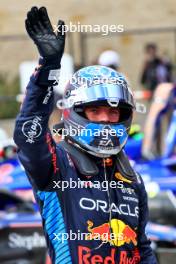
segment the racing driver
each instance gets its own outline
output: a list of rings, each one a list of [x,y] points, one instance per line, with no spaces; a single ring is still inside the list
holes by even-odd
[[[27,88],[26,95],[16,122],[14,134],[14,139],[18,147],[18,156],[25,169],[32,186],[36,200],[39,206],[45,235],[52,263],[59,264],[93,264],[97,263],[112,264],[157,264],[156,260],[145,233],[148,214],[147,196],[143,182],[140,176],[133,170],[123,149],[127,139],[135,106],[132,93],[124,76],[114,70],[104,66],[89,66],[81,69],[75,73],[67,84],[63,98],[58,104],[62,109],[63,115],[59,133],[63,134],[62,140],[56,145],[48,128],[48,121],[53,108],[53,86],[57,84],[58,76],[65,43],[64,22],[59,20],[57,30],[53,30],[45,7],[32,7],[28,14],[25,22],[27,32],[36,45],[40,55],[39,65],[31,77]]]

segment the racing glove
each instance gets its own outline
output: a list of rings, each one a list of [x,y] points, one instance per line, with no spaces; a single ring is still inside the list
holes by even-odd
[[[33,77],[36,84],[41,85],[57,85],[56,79],[58,80],[61,59],[64,51],[65,41],[65,32],[62,30],[64,26],[64,22],[61,20],[59,20],[57,28],[57,34],[53,29],[47,11],[45,7],[38,8],[33,6],[27,14],[27,18],[25,21],[26,29],[29,35],[37,46],[40,56],[39,65]]]

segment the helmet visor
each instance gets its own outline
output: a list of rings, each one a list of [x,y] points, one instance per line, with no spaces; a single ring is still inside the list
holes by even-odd
[[[128,88],[128,87],[124,85],[110,84],[99,84],[101,85],[96,85],[89,87],[84,87],[86,88],[81,87],[77,89],[71,91],[69,96],[68,97],[61,100],[60,100],[62,104],[62,108],[69,108],[74,106],[75,105],[80,105],[96,101],[102,101],[106,100],[112,106],[118,106],[118,102],[123,102],[130,105],[131,107],[135,107],[132,93],[131,92]]]

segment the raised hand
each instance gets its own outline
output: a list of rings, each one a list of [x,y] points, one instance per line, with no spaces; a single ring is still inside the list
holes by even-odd
[[[38,8],[36,7],[32,7],[30,11],[27,14],[27,18],[25,21],[26,29],[29,35],[37,46],[38,49],[41,57],[42,56],[46,61],[55,60],[59,60],[59,65],[64,51],[65,41],[65,35],[63,30],[62,32],[62,27],[64,26],[64,22],[61,20],[59,20],[57,30],[57,34],[54,32],[46,9],[45,7]]]

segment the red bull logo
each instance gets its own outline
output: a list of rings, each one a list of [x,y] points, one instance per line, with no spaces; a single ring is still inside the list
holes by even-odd
[[[105,243],[109,242],[110,244],[118,247],[122,246],[126,243],[128,244],[133,243],[136,247],[137,243],[137,235],[135,231],[128,225],[127,225],[122,221],[118,219],[112,219],[109,223],[105,223],[99,226],[95,227],[93,227],[93,222],[89,220],[88,222],[87,220],[89,234],[86,236],[86,240],[100,240]]]
[[[96,264],[100,263],[105,264],[139,264],[140,262],[140,257],[139,252],[137,248],[131,252],[132,254],[132,256],[128,257],[128,252],[124,250],[119,252],[120,251],[115,248],[110,247],[109,254],[104,257],[98,254],[92,254],[90,248],[83,246],[79,246],[78,249],[78,264]]]

